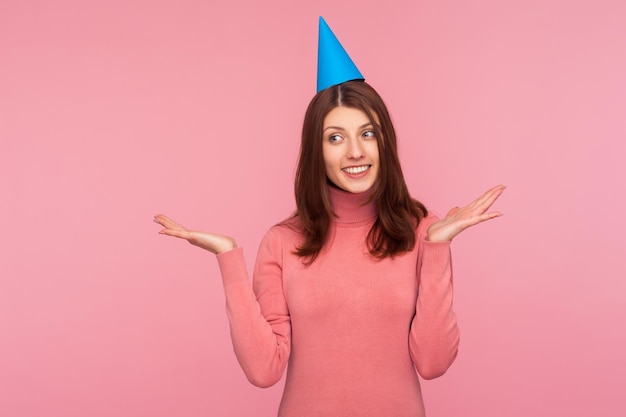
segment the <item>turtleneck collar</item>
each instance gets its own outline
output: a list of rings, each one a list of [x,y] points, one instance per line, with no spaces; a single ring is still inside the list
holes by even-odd
[[[373,193],[372,189],[361,193],[351,193],[338,188],[332,185],[328,186],[331,204],[334,211],[338,217],[334,219],[337,223],[348,224],[352,224],[364,222],[371,220],[376,217],[377,213],[375,202],[367,202]]]

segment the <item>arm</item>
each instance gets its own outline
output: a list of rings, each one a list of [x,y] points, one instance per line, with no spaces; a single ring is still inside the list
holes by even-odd
[[[502,184],[487,191],[467,206],[450,210],[445,218],[439,221],[434,215],[423,219],[418,228],[417,239],[419,245],[417,266],[418,286],[418,297],[415,316],[411,325],[410,340],[410,350],[413,361],[419,373],[426,379],[435,378],[444,374],[456,357],[459,343],[459,332],[455,315],[452,308],[453,288],[450,243],[453,238],[467,228],[503,215],[499,212],[488,212],[489,209],[506,188]]]
[[[452,308],[453,291],[452,278],[452,272],[449,241],[439,242],[425,241],[426,230],[438,219],[434,216],[429,216],[420,222],[417,235],[419,247],[418,252],[417,274],[418,280],[418,296],[416,308],[416,314],[411,325],[409,344],[412,359],[420,375],[426,379],[432,379],[442,375],[453,362],[457,354],[459,342],[459,330],[457,325],[456,316]]]
[[[226,297],[226,307],[234,350],[240,364],[249,381],[258,387],[268,387],[276,383],[282,376],[290,355],[291,337],[291,327],[289,313],[282,286],[282,253],[281,242],[270,231],[261,243],[254,272],[254,288],[250,285],[241,247],[218,255],[218,260],[222,275]]]
[[[266,236],[260,247],[254,274],[254,287],[250,284],[242,249],[237,247],[234,238],[215,234],[190,230],[159,213],[153,220],[164,228],[158,233],[186,240],[191,244],[216,254],[221,271],[226,299],[226,306],[234,349],[239,362],[250,382],[261,387],[271,386],[281,378],[289,357],[291,332],[290,319],[282,288],[282,248],[280,239],[274,236],[272,229]]]

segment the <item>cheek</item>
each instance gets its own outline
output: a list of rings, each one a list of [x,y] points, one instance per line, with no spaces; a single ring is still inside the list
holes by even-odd
[[[337,154],[336,150],[329,146],[324,146],[323,149],[323,156],[326,172],[328,173],[334,169],[334,168],[338,163]]]
[[[378,143],[375,143],[372,148],[371,150],[371,154],[372,162],[374,162],[375,166],[375,176],[377,180],[380,175],[380,156],[378,147]]]
[[[328,176],[332,175],[332,164],[329,163],[329,161],[325,160],[325,170],[326,176]]]
[[[369,154],[371,159],[376,162],[379,162],[379,151],[378,142],[372,142],[368,149]]]

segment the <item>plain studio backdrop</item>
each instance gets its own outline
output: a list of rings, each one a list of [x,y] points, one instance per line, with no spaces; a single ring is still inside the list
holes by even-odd
[[[78,1],[1,1],[0,8],[0,415],[9,417],[148,416],[272,416],[277,410],[283,383],[265,390],[250,386],[235,360],[230,341],[220,275],[213,255],[159,234],[151,216],[161,211],[192,227],[236,236],[251,268],[264,231],[294,210],[293,180],[303,114],[315,91],[318,16],[323,15],[368,80],[386,100],[397,128],[405,176],[413,195],[441,216],[452,206],[465,204],[491,186],[502,182],[509,187],[496,206],[505,216],[465,232],[453,242],[456,310],[462,334],[459,357],[444,377],[422,383],[427,411],[433,417],[623,416],[623,389],[626,385],[625,332],[626,230],[624,189],[626,145],[626,3],[620,0],[336,1]]]

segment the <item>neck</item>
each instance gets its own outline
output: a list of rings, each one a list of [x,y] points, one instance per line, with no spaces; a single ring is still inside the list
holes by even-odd
[[[371,220],[376,217],[377,212],[375,202],[369,201],[373,191],[372,189],[361,193],[351,193],[344,190],[340,189],[333,185],[329,185],[329,194],[331,203],[333,210],[338,217],[334,220],[338,223],[359,223]]]

